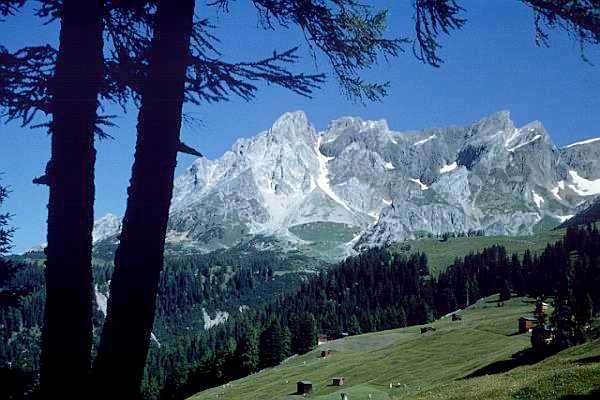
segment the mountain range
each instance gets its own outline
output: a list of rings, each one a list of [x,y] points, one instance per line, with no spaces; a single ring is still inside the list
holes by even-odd
[[[526,235],[564,222],[588,205],[600,192],[600,138],[586,140],[561,148],[556,146],[541,122],[535,121],[517,128],[506,111],[498,112],[470,125],[402,132],[391,130],[385,120],[371,121],[355,117],[344,117],[332,121],[324,131],[318,132],[303,111],[284,113],[270,128],[251,138],[241,138],[219,159],[198,158],[175,182],[167,239],[169,246],[206,252],[246,244],[262,249],[298,250],[322,256],[338,257],[371,247],[431,234],[481,232],[487,235]],[[121,227],[120,218],[109,214],[94,224],[94,242],[114,241]]]

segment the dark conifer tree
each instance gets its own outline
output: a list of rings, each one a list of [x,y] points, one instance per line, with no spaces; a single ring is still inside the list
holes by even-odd
[[[357,335],[362,333],[362,332],[359,321],[355,314],[352,314],[349,321],[347,329],[347,333],[350,335]],[[406,318],[404,315],[404,323]]]
[[[285,357],[285,353],[283,331],[279,322],[274,318],[260,336],[260,364],[262,368],[272,367],[280,363]]]
[[[15,304],[17,297],[13,288],[11,288],[11,281],[15,273],[15,268],[14,264],[5,258],[11,247],[11,241],[14,230],[14,228],[9,227],[10,213],[0,213],[0,308]],[[0,208],[8,195],[8,189],[4,186],[0,185]]]
[[[245,376],[257,372],[260,361],[259,340],[258,330],[255,327],[249,326],[244,332],[236,350],[239,370],[239,376]]]
[[[316,324],[314,316],[312,313],[305,313],[299,317],[298,322],[298,330],[295,335],[296,339],[296,347],[295,351],[301,354],[307,353],[313,349],[316,344],[316,339],[317,334],[316,329]]]
[[[506,301],[510,299],[511,297],[510,287],[508,282],[507,280],[503,280],[500,284],[499,297],[500,301]]]
[[[94,192],[94,170],[95,160],[94,137],[96,131],[98,98],[103,75],[102,0],[65,0],[60,11],[61,31],[51,94],[52,99],[50,131],[52,135],[51,159],[47,165],[45,175],[36,182],[48,184],[50,191],[48,206],[48,226],[46,254],[46,299],[41,362],[41,391],[46,398],[80,398],[86,385],[91,361],[92,329],[92,277],[91,264]]]
[[[138,131],[135,160],[128,195],[128,203],[123,221],[121,238],[115,257],[115,269],[111,284],[107,318],[105,322],[94,368],[95,381],[105,397],[113,398],[120,397],[133,398],[137,396],[140,387],[154,319],[156,297],[163,260],[163,252],[168,214],[171,199],[177,151],[181,148],[179,138],[185,86],[185,76],[189,58],[189,46],[193,28],[194,0],[167,1],[163,0],[158,3],[154,36],[150,50],[150,65],[143,89],[137,127]],[[114,385],[101,385],[108,380],[112,380]]]
[[[287,358],[291,356],[292,354],[291,350],[292,336],[290,329],[286,326],[282,326],[282,330],[281,351],[281,357],[282,361]]]
[[[13,309],[18,306],[25,296],[29,294],[31,290],[28,286],[33,286],[31,282],[25,281],[22,279],[16,279],[16,274],[27,267],[13,262],[6,257],[12,248],[12,240],[14,228],[10,226],[11,213],[0,211],[0,326],[4,327],[4,333],[6,336],[5,344],[10,343],[11,330],[10,327],[13,323],[11,318],[4,319],[4,312],[11,314],[9,309]],[[0,210],[10,191],[6,186],[0,185]],[[3,356],[0,360],[0,367],[3,366],[3,360]],[[17,330],[21,330],[23,326],[15,327]],[[35,315],[25,316],[34,319]],[[16,378],[23,379],[16,374]],[[0,347],[2,347],[2,342],[0,342]]]

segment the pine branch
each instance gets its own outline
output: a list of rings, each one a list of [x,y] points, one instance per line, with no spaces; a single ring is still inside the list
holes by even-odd
[[[600,44],[600,0],[519,0],[534,9],[535,15],[536,44],[540,45],[549,46],[549,36],[547,32],[548,28],[558,28],[567,32],[577,40],[580,45],[582,58],[587,61],[584,50],[587,45],[596,45]]]
[[[0,46],[0,107],[3,111],[0,115],[10,120],[21,120],[23,125],[28,125],[38,112],[50,113],[50,94],[52,77],[56,52],[51,46],[26,47],[13,53]]]
[[[0,17],[5,17],[14,15],[18,10],[21,7],[25,4],[25,0],[0,0]],[[0,18],[0,22],[4,21]]]
[[[318,49],[326,56],[344,92],[352,98],[374,100],[379,100],[385,93],[386,84],[366,83],[359,78],[359,72],[376,64],[379,58],[395,57],[403,51],[402,46],[408,42],[407,38],[395,39],[385,39],[387,12],[381,11],[373,14],[370,7],[361,4],[354,0],[338,0],[334,1],[316,0],[252,0],[258,11],[261,23],[266,29],[274,29],[276,25],[287,27],[291,24],[298,25],[302,30],[311,49]],[[223,7],[222,0],[218,5]]]
[[[297,48],[293,48],[281,53],[274,52],[272,56],[260,60],[248,62],[230,63],[215,59],[204,59],[192,56],[192,64],[188,76],[186,99],[191,102],[197,104],[201,101],[214,102],[228,100],[231,95],[236,95],[247,101],[253,99],[258,89],[254,82],[261,81],[278,85],[303,96],[310,97],[314,89],[324,82],[324,75],[320,74],[306,75],[301,73],[295,74],[288,70],[287,66],[298,61]]]
[[[457,5],[456,0],[415,0],[414,6],[415,10],[415,25],[416,39],[413,43],[413,52],[416,58],[422,62],[438,68],[443,61],[437,54],[440,48],[439,39],[440,34],[450,35],[451,30],[457,30],[462,28],[467,20],[459,17],[459,15],[464,9]]]

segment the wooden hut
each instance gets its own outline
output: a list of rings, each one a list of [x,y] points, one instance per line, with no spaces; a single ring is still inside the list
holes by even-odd
[[[529,332],[535,327],[537,323],[537,319],[532,317],[525,316],[521,316],[518,321],[519,333],[524,333]]]
[[[344,377],[336,377],[332,379],[332,385],[335,386],[343,386],[344,384]]]
[[[460,321],[462,320],[462,316],[458,314],[454,313],[452,315],[452,321]]]
[[[318,336],[317,334],[317,344],[318,346],[327,342],[328,342],[328,336],[323,334],[319,334]]]
[[[424,326],[426,327],[422,327],[420,332],[423,334],[429,332],[434,332],[436,329],[434,327],[428,326]]]
[[[328,357],[332,355],[332,350],[330,349],[326,349],[321,351],[321,357],[324,358]]]
[[[297,394],[302,395],[311,393],[313,389],[313,385],[311,381],[304,380],[302,381],[297,382]]]

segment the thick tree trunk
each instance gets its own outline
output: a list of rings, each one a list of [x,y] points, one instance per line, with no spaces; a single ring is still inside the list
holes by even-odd
[[[120,241],[115,257],[115,268],[111,284],[108,311],[94,368],[94,388],[100,387],[104,398],[133,398],[138,395],[149,345],[155,312],[155,305],[160,273],[163,265],[163,254],[181,124],[185,82],[194,9],[194,0],[161,0],[158,5],[154,37],[152,44],[149,73],[143,90],[137,128],[137,140],[135,157]]]
[[[102,0],[65,0],[62,9],[60,43],[52,90],[53,98],[53,108],[51,156],[46,172],[49,189],[46,276],[46,300],[42,344],[41,367],[41,389],[45,398],[79,398],[89,373],[92,336],[92,283],[91,262],[94,194],[94,165],[95,161],[94,134],[96,119],[97,99],[102,77],[103,56],[102,21]]]

